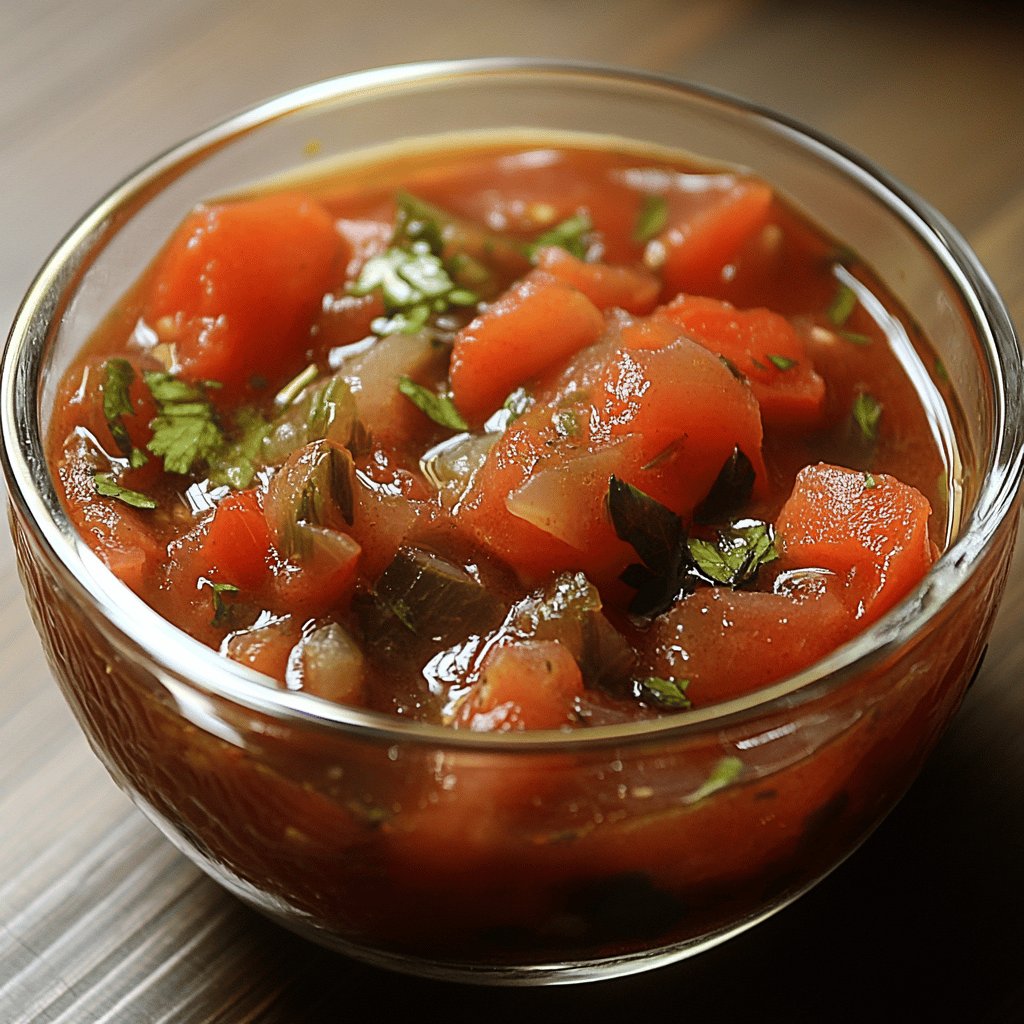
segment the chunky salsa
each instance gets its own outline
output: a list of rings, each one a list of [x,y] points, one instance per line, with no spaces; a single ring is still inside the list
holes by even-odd
[[[929,365],[925,343],[858,257],[817,230],[762,181],[612,144],[523,139],[403,154],[200,206],[191,212],[71,366],[62,383],[49,437],[50,455],[71,518],[108,567],[172,623],[284,687],[348,704],[468,730],[564,729],[652,718],[737,697],[810,665],[896,605],[924,575],[947,537],[950,487],[938,430],[911,377]]]

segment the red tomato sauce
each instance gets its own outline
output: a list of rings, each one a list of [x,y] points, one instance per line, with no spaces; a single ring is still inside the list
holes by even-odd
[[[468,730],[568,729],[654,717],[737,697],[810,665],[893,607],[918,584],[946,540],[949,483],[937,428],[905,366],[932,367],[926,344],[869,270],[758,180],[697,169],[659,154],[521,144],[424,152],[193,210],[65,374],[49,436],[49,454],[70,516],[95,551],[126,584],[181,629],[288,688],[359,706]]]

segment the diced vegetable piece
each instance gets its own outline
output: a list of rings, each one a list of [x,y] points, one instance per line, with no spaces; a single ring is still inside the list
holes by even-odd
[[[480,421],[500,406],[505,397],[519,385],[531,380],[597,340],[604,330],[604,319],[595,305],[579,291],[543,272],[532,272],[457,334],[452,352],[450,374],[452,395],[460,411],[471,421]]]
[[[357,541],[347,533],[318,526],[304,526],[303,531],[308,547],[300,557],[286,562],[277,567],[273,582],[277,603],[307,617],[325,613],[348,604],[352,595],[360,562],[361,548]]]
[[[664,249],[665,258],[661,268],[664,284],[663,295],[670,297],[683,292],[702,295],[720,296],[727,285],[727,268],[743,249],[768,223],[773,199],[772,188],[762,183],[741,180],[717,198],[713,205],[706,207],[690,219],[679,223],[671,223],[657,240]]]
[[[616,536],[604,504],[611,475],[632,483],[685,518],[707,494],[736,447],[749,456],[756,478],[763,481],[760,411],[747,385],[737,380],[715,355],[684,337],[660,348],[594,353],[601,363],[589,373],[593,382],[589,394],[571,391],[533,409],[511,425],[489,454],[460,507],[458,523],[488,549],[502,558],[525,579],[538,579],[550,571],[580,568],[601,585],[613,578],[632,560],[630,547]],[[567,412],[576,433],[563,429]]]
[[[867,473],[824,464],[804,468],[798,475],[793,492],[781,510],[775,530],[786,565],[829,569],[846,581],[845,599],[862,625],[874,621],[909,593],[927,572],[935,557],[928,533],[930,505],[920,492],[888,475]]]
[[[661,281],[647,270],[638,267],[614,266],[597,262],[584,262],[561,247],[547,247],[540,250],[536,259],[536,266],[586,295],[601,310],[618,308],[637,315],[649,313],[655,307],[661,288]]]
[[[340,247],[332,216],[317,203],[301,195],[288,193],[199,207],[185,220],[157,261],[143,315],[162,341],[171,343],[183,376],[190,381],[213,379],[225,386],[217,401],[237,400],[255,375],[274,382],[285,379],[301,366],[305,347],[302,341],[332,280]]]
[[[293,615],[263,616],[250,627],[229,633],[221,643],[220,652],[231,659],[277,680],[283,680],[291,651],[301,636],[301,622]]]
[[[452,722],[453,726],[478,731],[511,731],[529,729],[553,729],[572,726],[576,716],[576,699],[584,693],[580,670],[569,651],[557,641],[536,640],[510,644],[493,648],[484,661],[481,678],[458,704]]]
[[[301,690],[338,703],[361,704],[364,687],[364,655],[352,637],[339,623],[331,622],[314,628],[303,636],[291,651],[285,675],[285,684],[289,689]]]
[[[744,695],[809,666],[852,635],[852,618],[842,600],[828,591],[798,599],[782,594],[740,591],[716,587],[698,590],[656,620],[647,639],[647,649],[642,659],[643,675],[686,682],[685,695],[695,708]]]
[[[376,598],[405,628],[418,636],[449,644],[466,637],[470,633],[482,635],[494,628],[503,615],[498,600],[463,568],[427,550],[405,546],[399,550],[394,560],[375,584]]]
[[[809,426],[821,417],[826,389],[823,379],[817,374],[803,341],[789,321],[768,309],[739,310],[726,303],[702,297],[681,296],[656,312],[658,317],[663,317],[682,327],[693,340],[726,359],[748,380],[767,424],[783,427]]]
[[[219,504],[202,539],[195,564],[200,573],[213,575],[217,580],[233,584],[245,590],[254,590],[265,582],[269,575],[271,562],[274,554],[270,530],[258,497],[254,489],[228,494]]]

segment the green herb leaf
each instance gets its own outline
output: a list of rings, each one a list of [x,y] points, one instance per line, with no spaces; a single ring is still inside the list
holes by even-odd
[[[593,227],[589,216],[584,210],[580,212],[554,226],[539,236],[526,247],[526,253],[531,262],[535,262],[541,249],[554,246],[564,249],[580,260],[585,258],[589,245],[588,235],[592,232]]]
[[[146,463],[147,457],[143,451],[134,446],[122,417],[126,415],[133,415],[135,411],[130,398],[130,388],[135,379],[135,373],[131,364],[124,358],[113,358],[104,363],[104,379],[101,386],[103,411],[111,434],[119,450],[127,458],[132,468],[138,468]]]
[[[692,564],[682,522],[674,512],[633,485],[611,476],[607,500],[609,514],[617,536],[632,546],[644,563],[628,566],[620,579],[638,591],[630,605],[630,611],[637,616],[652,617],[662,613],[674,604],[677,599],[693,590]]]
[[[864,489],[873,489],[878,486],[876,478],[869,472],[865,471],[863,474],[863,481]]]
[[[153,434],[146,447],[152,454],[163,457],[165,471],[181,474],[189,474],[197,464],[208,460],[222,447],[224,438],[212,407],[205,394],[205,389],[221,386],[215,382],[203,382],[201,386],[192,385],[168,373],[145,371],[144,379],[157,404],[158,414],[150,423]]]
[[[718,791],[729,786],[737,780],[743,771],[743,762],[736,756],[725,756],[718,761],[703,784],[688,797],[686,802],[690,804],[697,803]]]
[[[797,361],[787,356],[775,354],[769,354],[768,359],[775,367],[781,371],[788,371],[797,365]]]
[[[862,333],[846,331],[839,331],[839,336],[843,339],[853,344],[860,346],[868,346],[872,344],[872,339],[867,335]]]
[[[210,482],[216,485],[225,485],[235,489],[244,489],[250,485],[258,468],[265,461],[260,458],[265,440],[272,427],[256,410],[242,408],[236,416],[232,439],[208,456]]]
[[[94,487],[99,495],[116,499],[132,507],[147,510],[157,508],[156,501],[144,494],[124,487],[118,484],[111,474],[98,472],[93,475]]]
[[[738,523],[719,533],[717,543],[701,539],[690,539],[688,543],[690,553],[700,575],[713,584],[735,587],[753,578],[760,566],[778,557],[771,526],[764,522],[749,520]]]
[[[645,243],[661,233],[667,223],[668,213],[668,207],[665,198],[659,195],[648,194],[643,198],[632,233],[633,240],[639,243]]]
[[[222,626],[230,617],[232,609],[230,604],[225,599],[225,595],[239,593],[241,588],[233,584],[225,582],[214,582],[206,580],[200,581],[209,585],[212,591],[213,617],[211,624],[215,626]]]
[[[852,417],[865,440],[872,441],[876,440],[882,411],[882,405],[869,392],[859,392],[855,398],[852,409]]]
[[[692,702],[686,697],[686,690],[689,684],[689,679],[678,680],[655,677],[647,677],[639,682],[640,697],[651,699],[660,706],[671,708],[684,709],[692,707]]]
[[[736,446],[732,453],[723,465],[709,493],[694,511],[694,520],[699,523],[714,523],[724,519],[742,507],[750,498],[755,480],[755,473],[751,460]]]
[[[398,383],[398,390],[432,420],[440,425],[456,431],[465,431],[470,428],[448,395],[441,395],[416,383],[406,376],[402,376]]]
[[[851,287],[844,283],[840,283],[826,314],[830,322],[835,326],[839,327],[846,323],[856,307],[858,302],[857,295]]]

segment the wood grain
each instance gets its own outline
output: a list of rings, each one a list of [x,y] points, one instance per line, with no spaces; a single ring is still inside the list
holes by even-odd
[[[1024,695],[1024,639],[1017,620],[1024,594],[1024,554],[1018,557],[984,670],[950,732],[909,796],[871,841],[816,891],[762,928],[694,960],[646,977],[572,989],[497,992],[393,978],[318,950],[262,921],[206,880],[129,805],[96,762],[50,679],[24,605],[6,536],[0,550],[0,1022],[274,1022],[336,1020],[370,1004],[381,1019],[429,1011],[452,1020],[608,1020],[685,1013],[689,1021],[737,1020],[754,1011],[762,1021],[859,1020],[1024,1021],[1020,952],[1024,949]],[[1016,9],[950,4],[643,0],[415,2],[228,0],[214,5],[187,0],[124,4],[116,0],[0,0],[0,319],[9,322],[37,266],[78,215],[129,171],[180,138],[266,96],[317,78],[373,65],[442,57],[519,53],[627,64],[687,77],[779,108],[863,151],[938,207],[973,242],[1020,324],[1024,323],[1024,80],[1020,60],[1024,35]]]

